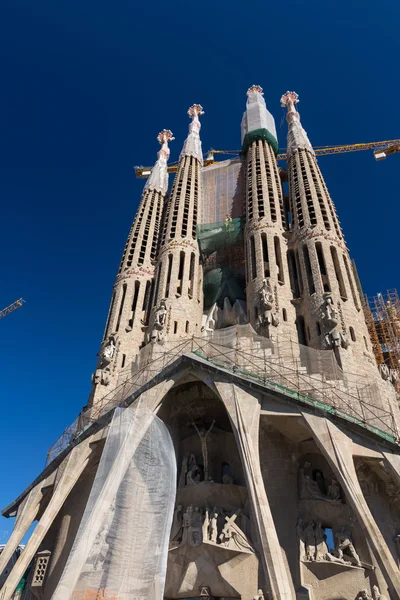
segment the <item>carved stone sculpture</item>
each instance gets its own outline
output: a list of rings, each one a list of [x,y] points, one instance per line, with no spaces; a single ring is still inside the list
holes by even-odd
[[[217,523],[218,517],[218,512],[216,507],[214,507],[211,516],[210,520],[209,535],[210,542],[217,543],[218,531],[218,527]]]
[[[165,327],[166,323],[167,312],[166,300],[162,299],[159,304],[155,311],[153,319],[153,324],[150,337],[150,341],[154,343],[161,342],[164,336],[163,331]]]
[[[328,502],[337,504],[342,502],[340,487],[336,480],[332,480],[328,490],[328,495],[324,494],[325,488],[325,484],[323,476],[320,470],[316,472],[316,479],[313,478],[313,472],[311,463],[309,461],[305,461],[298,471],[298,481],[299,499],[309,499],[322,500]]]
[[[201,471],[199,467],[196,462],[194,454],[191,454],[189,458],[187,473],[186,480],[187,485],[196,485],[200,482],[201,478]]]
[[[265,278],[263,281],[263,285],[260,291],[260,303],[261,313],[259,319],[261,325],[269,327],[271,325],[275,327],[279,324],[279,319],[277,315],[272,312],[274,304],[274,296],[273,292],[269,278]]]
[[[373,600],[372,596],[370,595],[366,589],[363,590],[362,589],[357,597],[357,600]]]
[[[338,312],[334,305],[331,292],[326,292],[324,295],[324,304],[322,310],[322,321],[325,331],[326,331],[325,338],[328,347],[341,347],[347,348],[349,345],[345,334],[337,329],[339,321],[338,316]]]
[[[357,566],[362,566],[358,555],[355,549],[352,541],[351,534],[342,527],[336,532],[335,538],[337,555],[339,559],[344,559],[344,551],[347,551],[354,560]]]
[[[253,600],[264,600],[264,595],[261,589],[260,588],[257,592],[257,593],[254,597],[253,595]]]
[[[178,541],[182,539],[183,519],[183,505],[178,505],[175,510],[171,530],[171,535],[170,537],[171,541]]]
[[[315,522],[315,534],[316,552],[315,559],[318,561],[324,560],[326,555],[328,552],[328,547],[326,541],[326,536],[321,522]]]
[[[196,547],[201,545],[203,540],[202,531],[203,519],[199,507],[196,506],[190,514],[189,537],[189,544]]]
[[[296,533],[299,545],[299,560],[301,561],[306,560],[305,544],[304,533],[304,525],[305,525],[302,519],[298,518],[296,526]]]
[[[386,364],[382,363],[378,365],[378,366],[381,376],[383,380],[388,380],[390,377],[390,370],[388,366]]]
[[[207,438],[209,434],[214,426],[215,422],[214,419],[211,425],[208,430],[201,428],[200,431],[194,422],[193,425],[200,438],[201,443],[201,447],[203,459],[204,476],[204,480],[207,481],[209,480],[208,473],[208,457],[207,442]]]
[[[110,336],[108,340],[104,346],[101,352],[102,365],[108,365],[113,360],[115,353],[116,349],[116,345],[115,340],[113,336]]]
[[[235,522],[240,511],[236,511],[231,517],[225,516],[226,522],[219,537],[221,544],[222,545],[230,549],[243,552],[250,551],[254,552],[249,540],[237,525]]]
[[[380,591],[377,585],[374,585],[372,589],[373,600],[388,600],[388,598],[380,593]]]
[[[332,500],[336,500],[340,501],[341,499],[341,489],[336,479],[332,478],[331,483],[328,488],[328,492],[327,497]]]
[[[313,562],[316,558],[316,546],[315,529],[313,521],[311,521],[304,527],[304,533],[305,549],[306,559]]]

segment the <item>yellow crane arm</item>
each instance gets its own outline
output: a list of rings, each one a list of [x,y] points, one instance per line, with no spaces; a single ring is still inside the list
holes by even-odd
[[[13,303],[7,307],[0,311],[0,319],[4,318],[6,316],[18,308],[22,306],[24,302],[23,298],[20,298]]]
[[[337,154],[370,150],[374,151],[375,159],[380,160],[387,157],[385,155],[400,152],[400,139],[362,143],[336,146],[314,147],[315,155],[321,156]],[[214,154],[239,155],[241,150],[217,150],[211,149],[204,160],[204,166],[209,166],[216,163],[214,159]],[[150,175],[151,167],[135,166],[135,173],[138,178],[146,178]],[[177,172],[178,162],[168,165],[168,172],[172,173]],[[277,160],[287,160],[286,148],[277,155]]]

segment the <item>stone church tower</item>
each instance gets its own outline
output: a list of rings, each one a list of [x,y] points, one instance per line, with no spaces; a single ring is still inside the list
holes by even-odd
[[[188,111],[191,121],[169,196],[167,163],[172,132],[166,129],[158,135],[162,148],[148,178],[121,260],[88,405],[48,451],[46,468],[2,513],[15,519],[15,528],[0,554],[1,600],[199,600],[379,600],[400,600],[400,417],[395,387],[398,371],[381,374],[373,358],[358,290],[336,211],[296,108],[297,94],[288,92],[282,96],[288,120],[287,171],[277,166],[278,144],[274,120],[267,108],[260,85],[249,88],[242,123],[242,149],[240,158],[204,166],[199,132],[202,107],[195,103]],[[22,553],[15,553],[27,530],[38,521]],[[290,185],[288,197],[281,188],[286,176]]]

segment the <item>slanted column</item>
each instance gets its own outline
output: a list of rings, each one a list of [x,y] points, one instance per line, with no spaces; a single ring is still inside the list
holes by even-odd
[[[270,597],[282,600],[294,600],[295,596],[294,587],[285,565],[281,548],[275,527],[262,476],[259,454],[259,437],[260,403],[258,398],[235,385],[229,383],[214,381],[215,387],[229,415],[241,458],[256,527],[259,537],[262,562],[266,579],[270,588]]]
[[[199,334],[201,329],[203,300],[202,281],[202,271],[196,234],[201,198],[201,171],[203,160],[200,136],[200,126],[199,116],[205,113],[199,104],[195,104],[187,111],[192,121],[189,127],[189,134],[184,143],[180,157],[177,171],[165,211],[159,253],[157,263],[153,312],[150,321],[149,341],[156,342],[165,339],[171,340]]]
[[[40,503],[43,497],[43,493],[42,489],[46,484],[42,481],[31,490],[27,497],[19,507],[14,528],[9,539],[0,556],[0,574],[3,572],[12,556],[29,528],[35,520],[40,510]]]
[[[353,461],[352,442],[351,438],[334,424],[325,418],[307,413],[303,413],[304,419],[314,438],[321,452],[328,462],[343,490],[349,504],[357,517],[376,560],[386,581],[392,600],[400,600],[400,572],[386,543],[367,505],[358,480]]]
[[[129,370],[130,365],[135,359],[140,349],[144,344],[154,284],[154,272],[159,240],[160,227],[165,198],[168,190],[168,176],[167,163],[170,153],[168,143],[174,139],[172,132],[165,129],[159,133],[157,139],[162,149],[157,153],[158,158],[145,185],[140,203],[123,252],[114,288],[103,340],[99,354],[97,368],[93,376],[93,387],[89,405],[94,405],[101,403],[102,398],[118,385],[120,371]]]
[[[291,289],[287,258],[287,240],[284,234],[288,226],[283,201],[283,195],[276,157],[278,150],[274,118],[267,110],[262,88],[254,84],[247,92],[248,99],[242,121],[242,153],[245,157],[246,172],[246,198],[245,207],[246,217],[245,236],[246,258],[246,281],[247,309],[250,322],[260,334],[271,337],[281,332],[295,336],[295,310],[291,302],[293,295]]]
[[[87,465],[92,451],[90,445],[94,438],[89,438],[73,448],[66,459],[61,476],[48,505],[34,530],[25,547],[6,580],[1,592],[1,600],[11,600],[13,594],[20,580],[31,562],[50,527],[61,508],[67,497]]]

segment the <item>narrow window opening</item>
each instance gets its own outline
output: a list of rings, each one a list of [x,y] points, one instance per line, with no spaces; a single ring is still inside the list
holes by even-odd
[[[257,276],[256,254],[255,247],[255,242],[254,237],[253,235],[250,239],[251,255],[251,263],[252,275],[252,279],[255,279]]]
[[[167,298],[169,297],[170,288],[170,284],[172,268],[172,264],[173,258],[171,254],[169,255],[168,256],[168,261],[167,276],[166,287],[164,296]]]
[[[189,287],[188,294],[191,299],[193,296],[194,286],[194,282],[195,262],[195,254],[191,253],[190,263],[189,278]]]
[[[319,322],[317,320],[316,325],[317,335],[320,336],[321,334],[321,327]]]
[[[136,311],[139,292],[140,286],[140,282],[135,280],[134,295],[131,310],[131,316],[129,320],[129,327],[132,327],[135,317],[135,313]]]
[[[283,320],[284,321],[286,322],[287,320],[287,311],[284,307],[282,310]]]
[[[289,249],[287,252],[287,257],[291,290],[294,298],[300,298],[300,288],[298,274],[297,266],[294,251]]]
[[[335,542],[332,528],[330,527],[325,527],[324,530],[324,537],[327,548],[330,553],[334,551],[335,547]]]
[[[185,332],[188,333],[189,333],[189,321],[186,321]]]
[[[123,284],[123,288],[122,297],[120,305],[119,313],[118,314],[118,318],[115,331],[117,332],[119,329],[121,318],[122,313],[125,301],[127,286],[127,284]]]
[[[368,345],[367,340],[365,336],[363,336],[365,347],[367,351],[368,349]]]
[[[286,195],[283,197],[284,215],[285,213],[286,228],[289,229],[291,228],[291,223],[292,223],[290,207],[289,197],[290,196]]]
[[[257,306],[255,306],[254,309],[255,320],[257,321],[259,316],[259,311]]]
[[[339,292],[342,300],[345,301],[347,300],[347,294],[342,273],[339,262],[337,251],[335,247],[331,245],[330,249],[333,263],[336,277],[339,288]]]
[[[305,326],[304,318],[302,316],[298,316],[296,320],[296,324],[299,342],[302,345],[307,346],[307,344]]]
[[[284,282],[284,275],[283,268],[281,251],[279,238],[276,235],[274,238],[274,243],[275,253],[276,263],[278,271],[278,283],[283,284]]]
[[[355,342],[356,342],[356,337],[355,332],[353,327],[349,327],[350,336],[352,341]]]
[[[323,250],[321,242],[317,242],[316,245],[315,244],[320,271],[324,292],[330,292],[331,290],[325,262]]]
[[[353,281],[350,270],[349,265],[349,264],[345,255],[343,255],[343,259],[347,275],[349,282],[352,295],[354,303],[358,311],[359,310],[360,310],[358,299]]]
[[[177,333],[178,326],[178,322],[176,321],[174,321],[174,334]]]
[[[178,276],[178,282],[177,293],[181,295],[182,293],[182,283],[184,270],[185,258],[185,254],[182,250],[180,253],[179,267]]]
[[[268,250],[267,237],[266,233],[261,234],[262,246],[263,257],[264,271],[264,277],[270,277],[270,267]]]
[[[156,282],[154,294],[152,298],[152,306],[155,306],[157,301],[159,289],[160,280],[160,276],[162,269],[162,263],[160,263],[155,280],[156,280]]]
[[[307,328],[307,338],[309,342],[311,339],[310,327],[308,325]]]
[[[303,254],[308,284],[310,296],[311,295],[315,293],[315,285],[314,283],[309,254],[308,248],[305,244],[303,247]]]
[[[124,368],[126,360],[126,356],[124,353],[122,356],[121,368]]]
[[[144,324],[148,326],[150,311],[150,307],[152,306],[153,298],[155,283],[154,279],[150,282],[149,280],[146,284],[146,286],[142,310],[144,313]]]

